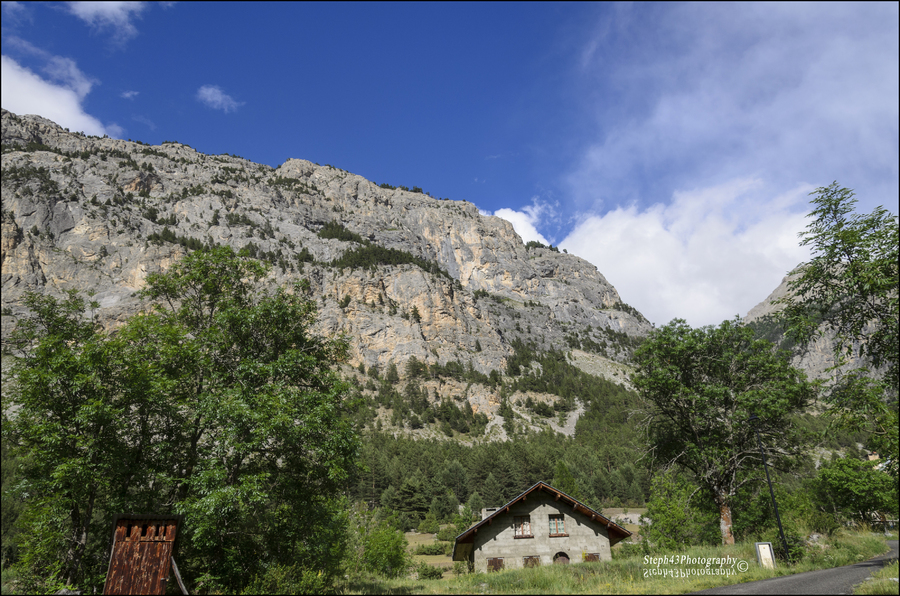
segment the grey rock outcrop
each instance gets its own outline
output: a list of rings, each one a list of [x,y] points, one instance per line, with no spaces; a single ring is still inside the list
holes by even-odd
[[[346,334],[351,342],[350,365],[387,367],[392,361],[401,370],[411,356],[428,363],[470,362],[478,372],[504,371],[514,340],[534,342],[540,350],[582,348],[610,361],[626,362],[634,339],[646,335],[652,326],[636,311],[624,304],[613,286],[588,261],[547,248],[528,249],[508,221],[484,215],[466,201],[437,200],[423,194],[379,186],[347,171],[294,158],[275,168],[228,155],[206,155],[178,142],[155,146],[70,132],[39,116],[21,116],[2,111],[2,227],[0,245],[4,339],[23,310],[22,299],[27,290],[61,296],[67,289],[96,290],[101,320],[113,329],[142,307],[135,295],[151,272],[165,270],[194,246],[220,244],[242,249],[273,264],[268,281],[272,286],[308,278],[319,305],[319,331]],[[330,264],[348,252],[369,245],[398,250],[419,260],[357,269]],[[319,232],[334,221],[358,239],[321,238]]]
[[[861,360],[857,357],[852,358],[835,372],[834,368],[836,361],[834,353],[834,333],[823,330],[822,334],[814,339],[802,349],[797,347],[793,347],[792,365],[805,372],[809,378],[826,380],[844,372],[862,365]],[[744,324],[769,324],[785,306],[775,302],[791,295],[789,286],[790,282],[798,277],[801,264],[785,277],[767,298],[752,308],[743,319]],[[780,337],[781,332],[773,332]]]

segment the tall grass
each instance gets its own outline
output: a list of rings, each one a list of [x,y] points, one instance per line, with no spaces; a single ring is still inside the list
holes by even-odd
[[[858,586],[854,592],[855,595],[896,595],[898,592],[898,575],[900,575],[900,568],[897,561],[881,570],[870,580]]]
[[[725,585],[856,563],[886,551],[884,536],[865,532],[843,532],[820,545],[809,546],[803,560],[791,566],[780,564],[775,570],[757,566],[754,543],[749,542],[723,547],[695,547],[677,552],[646,555],[632,551],[611,561],[508,570],[492,573],[475,573],[438,581],[400,579],[362,586],[346,585],[343,593],[408,593],[455,594],[467,593],[492,594],[615,594],[684,593]],[[671,569],[675,573],[701,568],[696,565],[654,565],[645,556],[684,555],[692,559],[702,559],[731,557],[738,562],[746,563],[746,571],[740,571],[736,563],[732,575],[725,576],[707,575],[680,577],[652,576],[650,569]]]

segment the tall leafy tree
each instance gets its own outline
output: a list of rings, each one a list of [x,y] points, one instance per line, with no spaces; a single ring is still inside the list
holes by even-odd
[[[142,319],[151,328],[171,328],[181,335],[177,346],[169,344],[182,368],[161,376],[171,385],[166,395],[180,403],[178,423],[181,466],[170,471],[177,485],[174,509],[194,520],[188,530],[196,555],[196,567],[234,587],[266,560],[307,561],[320,570],[335,571],[328,562],[338,558],[335,525],[340,522],[332,496],[341,491],[354,473],[359,444],[348,420],[342,416],[346,388],[331,367],[346,356],[347,343],[310,334],[316,307],[306,298],[303,284],[267,294],[259,285],[268,268],[257,261],[239,258],[227,247],[192,253],[164,274],[150,275],[144,295],[159,305],[156,312]],[[170,355],[159,355],[159,366],[171,369]],[[143,336],[138,328],[135,343]]]
[[[35,497],[23,514],[32,542],[24,545],[23,564],[36,575],[50,571],[74,585],[98,585],[108,560],[108,524],[112,514],[127,511],[186,514],[180,565],[185,575],[218,590],[237,591],[270,566],[291,566],[300,573],[333,574],[340,556],[346,521],[335,497],[354,476],[359,444],[348,418],[343,416],[346,388],[330,367],[346,355],[346,343],[310,334],[316,311],[300,285],[267,293],[259,285],[267,267],[235,255],[228,247],[193,252],[165,273],[149,275],[144,295],[155,303],[151,312],[134,317],[112,338],[83,318],[85,303],[73,293],[64,301],[31,295],[27,302],[34,315],[20,326],[21,351],[14,401],[18,409],[3,423],[3,433],[30,455],[33,464],[27,472]]]
[[[90,540],[100,529],[97,512],[108,505],[121,506],[130,490],[133,472],[128,464],[154,458],[148,451],[141,451],[145,441],[130,435],[131,425],[118,422],[134,413],[139,420],[147,411],[141,408],[140,392],[145,387],[124,383],[120,370],[120,342],[109,339],[86,314],[88,304],[73,290],[62,300],[35,294],[27,295],[24,302],[33,315],[20,323],[12,339],[20,357],[14,368],[15,381],[3,397],[3,438],[16,447],[28,463],[23,470],[28,497],[24,501],[20,570],[27,590],[44,590],[51,587],[47,580],[73,585],[104,572],[88,555]]]
[[[710,503],[702,501],[699,497],[700,489],[692,485],[675,466],[656,475],[651,484],[651,493],[645,516],[651,522],[646,528],[646,537],[660,547],[666,549],[673,549],[707,543],[714,543],[718,540],[717,513]]]
[[[778,302],[786,305],[782,313],[787,335],[804,346],[823,335],[832,337],[836,362],[829,396],[830,412],[840,427],[872,432],[874,447],[887,459],[889,472],[897,479],[900,456],[898,449],[898,350],[900,346],[900,308],[898,304],[898,228],[898,218],[880,206],[867,215],[853,212],[857,201],[852,190],[841,187],[836,182],[813,191],[811,221],[802,235],[801,245],[812,247],[812,259],[797,270],[798,274],[789,284],[790,294]]]
[[[747,422],[752,413],[758,416],[757,428],[765,441],[771,464],[782,465],[799,452],[798,442],[792,437],[790,415],[803,409],[813,398],[816,392],[803,373],[790,366],[787,353],[777,351],[769,341],[754,339],[754,332],[736,320],[723,322],[720,326],[694,329],[677,319],[655,331],[635,353],[636,372],[632,379],[646,405],[648,438],[654,455],[666,466],[675,465],[691,472],[698,484],[706,489],[719,511],[721,536],[724,544],[733,544],[732,513],[736,491],[746,482],[757,479],[759,475],[738,475],[741,471],[755,468],[762,472],[754,425]]]
[[[877,461],[863,461],[853,458],[837,458],[820,468],[813,484],[813,488],[818,500],[826,510],[858,521],[871,521],[870,514],[875,513],[896,518],[898,510],[898,496],[895,485],[890,476],[875,468]]]

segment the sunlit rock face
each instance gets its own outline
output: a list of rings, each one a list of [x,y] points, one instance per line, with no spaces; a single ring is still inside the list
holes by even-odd
[[[596,359],[627,363],[635,339],[646,335],[652,326],[638,313],[623,303],[614,287],[586,260],[546,248],[527,248],[507,220],[482,215],[471,202],[435,199],[420,193],[382,187],[350,172],[293,158],[275,169],[230,155],[204,155],[181,143],[151,145],[72,133],[39,116],[21,116],[2,111],[2,274],[3,338],[13,329],[27,290],[61,296],[69,289],[96,291],[101,322],[112,329],[143,307],[135,295],[151,272],[163,271],[197,245],[219,244],[247,250],[273,264],[267,282],[274,287],[307,278],[319,309],[319,331],[348,336],[351,347],[348,365],[385,368],[394,363],[401,373],[411,356],[430,364],[458,361],[486,374],[495,369],[503,373],[515,339],[534,343],[538,349],[584,350]],[[374,246],[398,250],[409,257],[401,264],[342,268],[331,263],[349,251]],[[335,221],[354,234],[352,239],[319,237],[324,226]],[[473,403],[490,411],[496,396],[472,395]]]
[[[802,370],[812,379],[831,379],[846,371],[866,365],[854,352],[847,360],[844,365],[835,370],[834,333],[823,328],[823,334],[815,338],[803,348],[792,346],[792,365]],[[799,266],[796,270],[784,278],[777,288],[764,300],[751,309],[743,319],[744,323],[757,325],[762,331],[767,331],[766,336],[773,341],[779,341],[780,333],[775,329],[774,318],[784,307],[776,301],[791,295],[789,285],[798,275]]]

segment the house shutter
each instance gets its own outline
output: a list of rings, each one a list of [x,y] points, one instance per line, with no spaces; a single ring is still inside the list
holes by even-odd
[[[500,571],[503,567],[503,558],[487,558],[487,568],[488,572]]]

